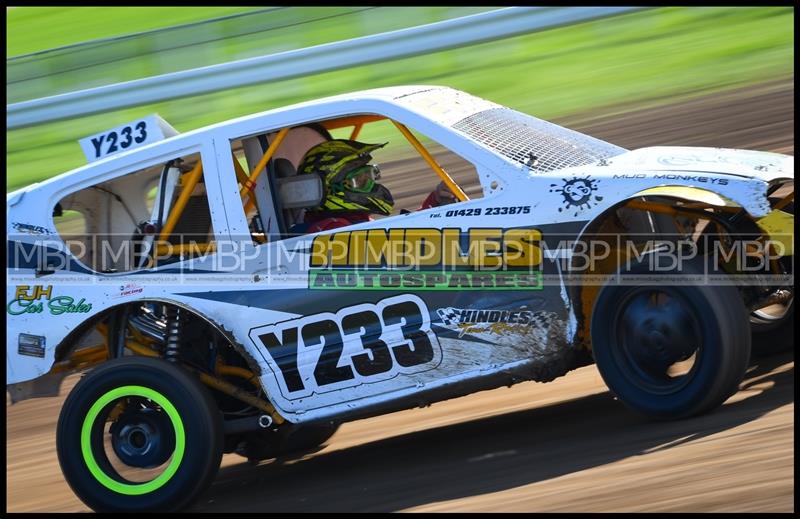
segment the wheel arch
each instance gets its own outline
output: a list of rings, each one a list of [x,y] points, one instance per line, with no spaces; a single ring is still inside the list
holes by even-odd
[[[643,189],[626,197],[596,216],[586,224],[577,237],[571,252],[570,268],[575,268],[577,247],[592,240],[603,240],[603,235],[620,234],[633,232],[648,234],[656,238],[665,232],[675,233],[677,229],[674,226],[668,229],[664,228],[669,220],[667,215],[656,214],[644,208],[646,204],[666,206],[679,202],[701,204],[705,209],[733,211],[742,213],[746,221],[756,223],[758,219],[739,203],[713,190],[682,185],[664,185]],[[603,283],[588,284],[574,283],[567,287],[577,326],[574,342],[581,348],[591,351],[591,312]],[[609,254],[609,259],[597,263],[599,269],[590,271],[593,274],[603,275],[612,273],[628,260],[627,255]],[[708,211],[708,219],[718,219],[715,212]],[[620,209],[628,214],[626,218],[620,216]]]
[[[209,326],[228,340],[237,353],[243,358],[254,373],[260,376],[262,371],[260,366],[250,353],[235,337],[231,330],[226,329],[224,325],[202,312],[178,300],[166,298],[155,298],[151,297],[128,301],[107,308],[87,319],[66,336],[56,347],[54,357],[56,362],[65,360],[78,344],[80,340],[90,329],[115,313],[125,308],[148,303],[155,303],[172,305],[201,319]]]
[[[236,340],[232,333],[219,323],[200,312],[178,301],[161,298],[146,298],[122,303],[105,309],[89,317],[76,327],[65,337],[60,341],[55,350],[53,363],[47,372],[32,379],[17,383],[6,385],[12,404],[32,398],[58,396],[63,380],[72,373],[104,364],[110,360],[110,356],[104,359],[90,362],[88,365],[79,363],[70,366],[69,359],[70,355],[76,350],[81,340],[95,327],[114,313],[128,306],[150,302],[169,304],[176,306],[200,318],[224,337],[250,368],[268,399],[270,394],[261,382],[262,369],[258,363],[241,343]],[[106,340],[105,347],[109,347]]]

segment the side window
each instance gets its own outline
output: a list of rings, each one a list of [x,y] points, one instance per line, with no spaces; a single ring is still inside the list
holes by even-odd
[[[372,152],[372,164],[377,164],[380,170],[379,182],[388,189],[394,200],[394,205],[391,215],[396,215],[408,211],[413,212],[434,207],[460,203],[460,202],[433,168],[438,166],[459,186],[469,199],[483,198],[483,192],[475,166],[470,162],[433,140],[409,127],[403,127],[420,146],[421,150],[416,149],[409,139],[396,124],[387,118],[363,125],[360,131],[356,132],[357,125],[346,126],[332,130],[333,137],[341,139],[354,139],[360,142],[371,143],[387,143],[385,147]],[[426,152],[436,165],[431,165],[425,158]],[[350,122],[343,119],[340,123],[332,122],[331,126]],[[373,215],[373,218],[381,218],[383,215]]]
[[[449,205],[484,196],[476,169],[473,164],[430,139],[384,117],[372,114],[361,114],[312,122],[300,126],[234,139],[230,144],[244,210],[254,242],[261,243],[273,239],[329,229],[400,214]]]
[[[308,150],[317,145],[332,139],[330,133],[320,125],[310,124],[262,134],[239,138],[231,142],[232,158],[245,214],[253,241],[260,244],[286,236],[286,230],[303,221],[306,210],[317,206],[322,192],[313,185],[312,179],[298,176],[298,168]],[[268,157],[267,152],[274,147]]]
[[[60,200],[54,210],[54,221],[62,239],[66,241],[72,253],[89,268],[101,272],[121,272],[153,267],[208,253],[214,247],[211,217],[200,155],[196,153],[146,167],[72,193]]]
[[[87,263],[86,258],[86,249],[84,245],[84,241],[88,233],[88,218],[91,218],[91,213],[84,207],[74,206],[74,209],[64,210],[60,203],[53,211],[53,218],[56,229],[60,237],[65,243],[70,252],[82,263]]]

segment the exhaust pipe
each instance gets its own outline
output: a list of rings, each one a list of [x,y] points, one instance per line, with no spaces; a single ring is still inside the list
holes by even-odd
[[[247,417],[243,418],[226,421],[224,424],[224,434],[228,435],[254,431],[267,429],[273,424],[273,420],[269,415],[263,414],[263,415]]]

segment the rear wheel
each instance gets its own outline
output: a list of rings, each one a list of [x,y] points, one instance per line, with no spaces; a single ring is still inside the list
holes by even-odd
[[[750,332],[747,312],[736,289],[732,286],[711,286],[703,284],[668,283],[664,282],[646,286],[611,283],[602,288],[594,305],[591,328],[593,353],[599,370],[605,382],[624,404],[643,414],[655,419],[678,419],[710,411],[736,392],[747,368],[750,351]],[[648,266],[648,258],[631,269],[630,273],[660,276],[667,274],[680,278],[683,274],[703,274],[703,264],[698,262],[684,262],[682,271],[664,269]]]
[[[105,363],[82,378],[69,395],[60,414],[57,430],[57,450],[60,464],[67,482],[82,501],[96,511],[121,512],[174,511],[186,506],[212,482],[221,461],[223,436],[221,418],[214,402],[208,392],[197,380],[175,365],[159,359],[140,357],[123,357]]]

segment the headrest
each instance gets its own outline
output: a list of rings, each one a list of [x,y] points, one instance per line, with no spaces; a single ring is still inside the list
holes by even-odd
[[[281,178],[276,179],[278,190],[278,195],[284,209],[297,208],[307,208],[318,207],[322,202],[324,194],[323,184],[320,175],[312,174],[314,175],[298,175]]]
[[[277,178],[284,178],[296,175],[296,170],[291,161],[285,158],[277,158],[274,163],[275,167],[275,173]]]

